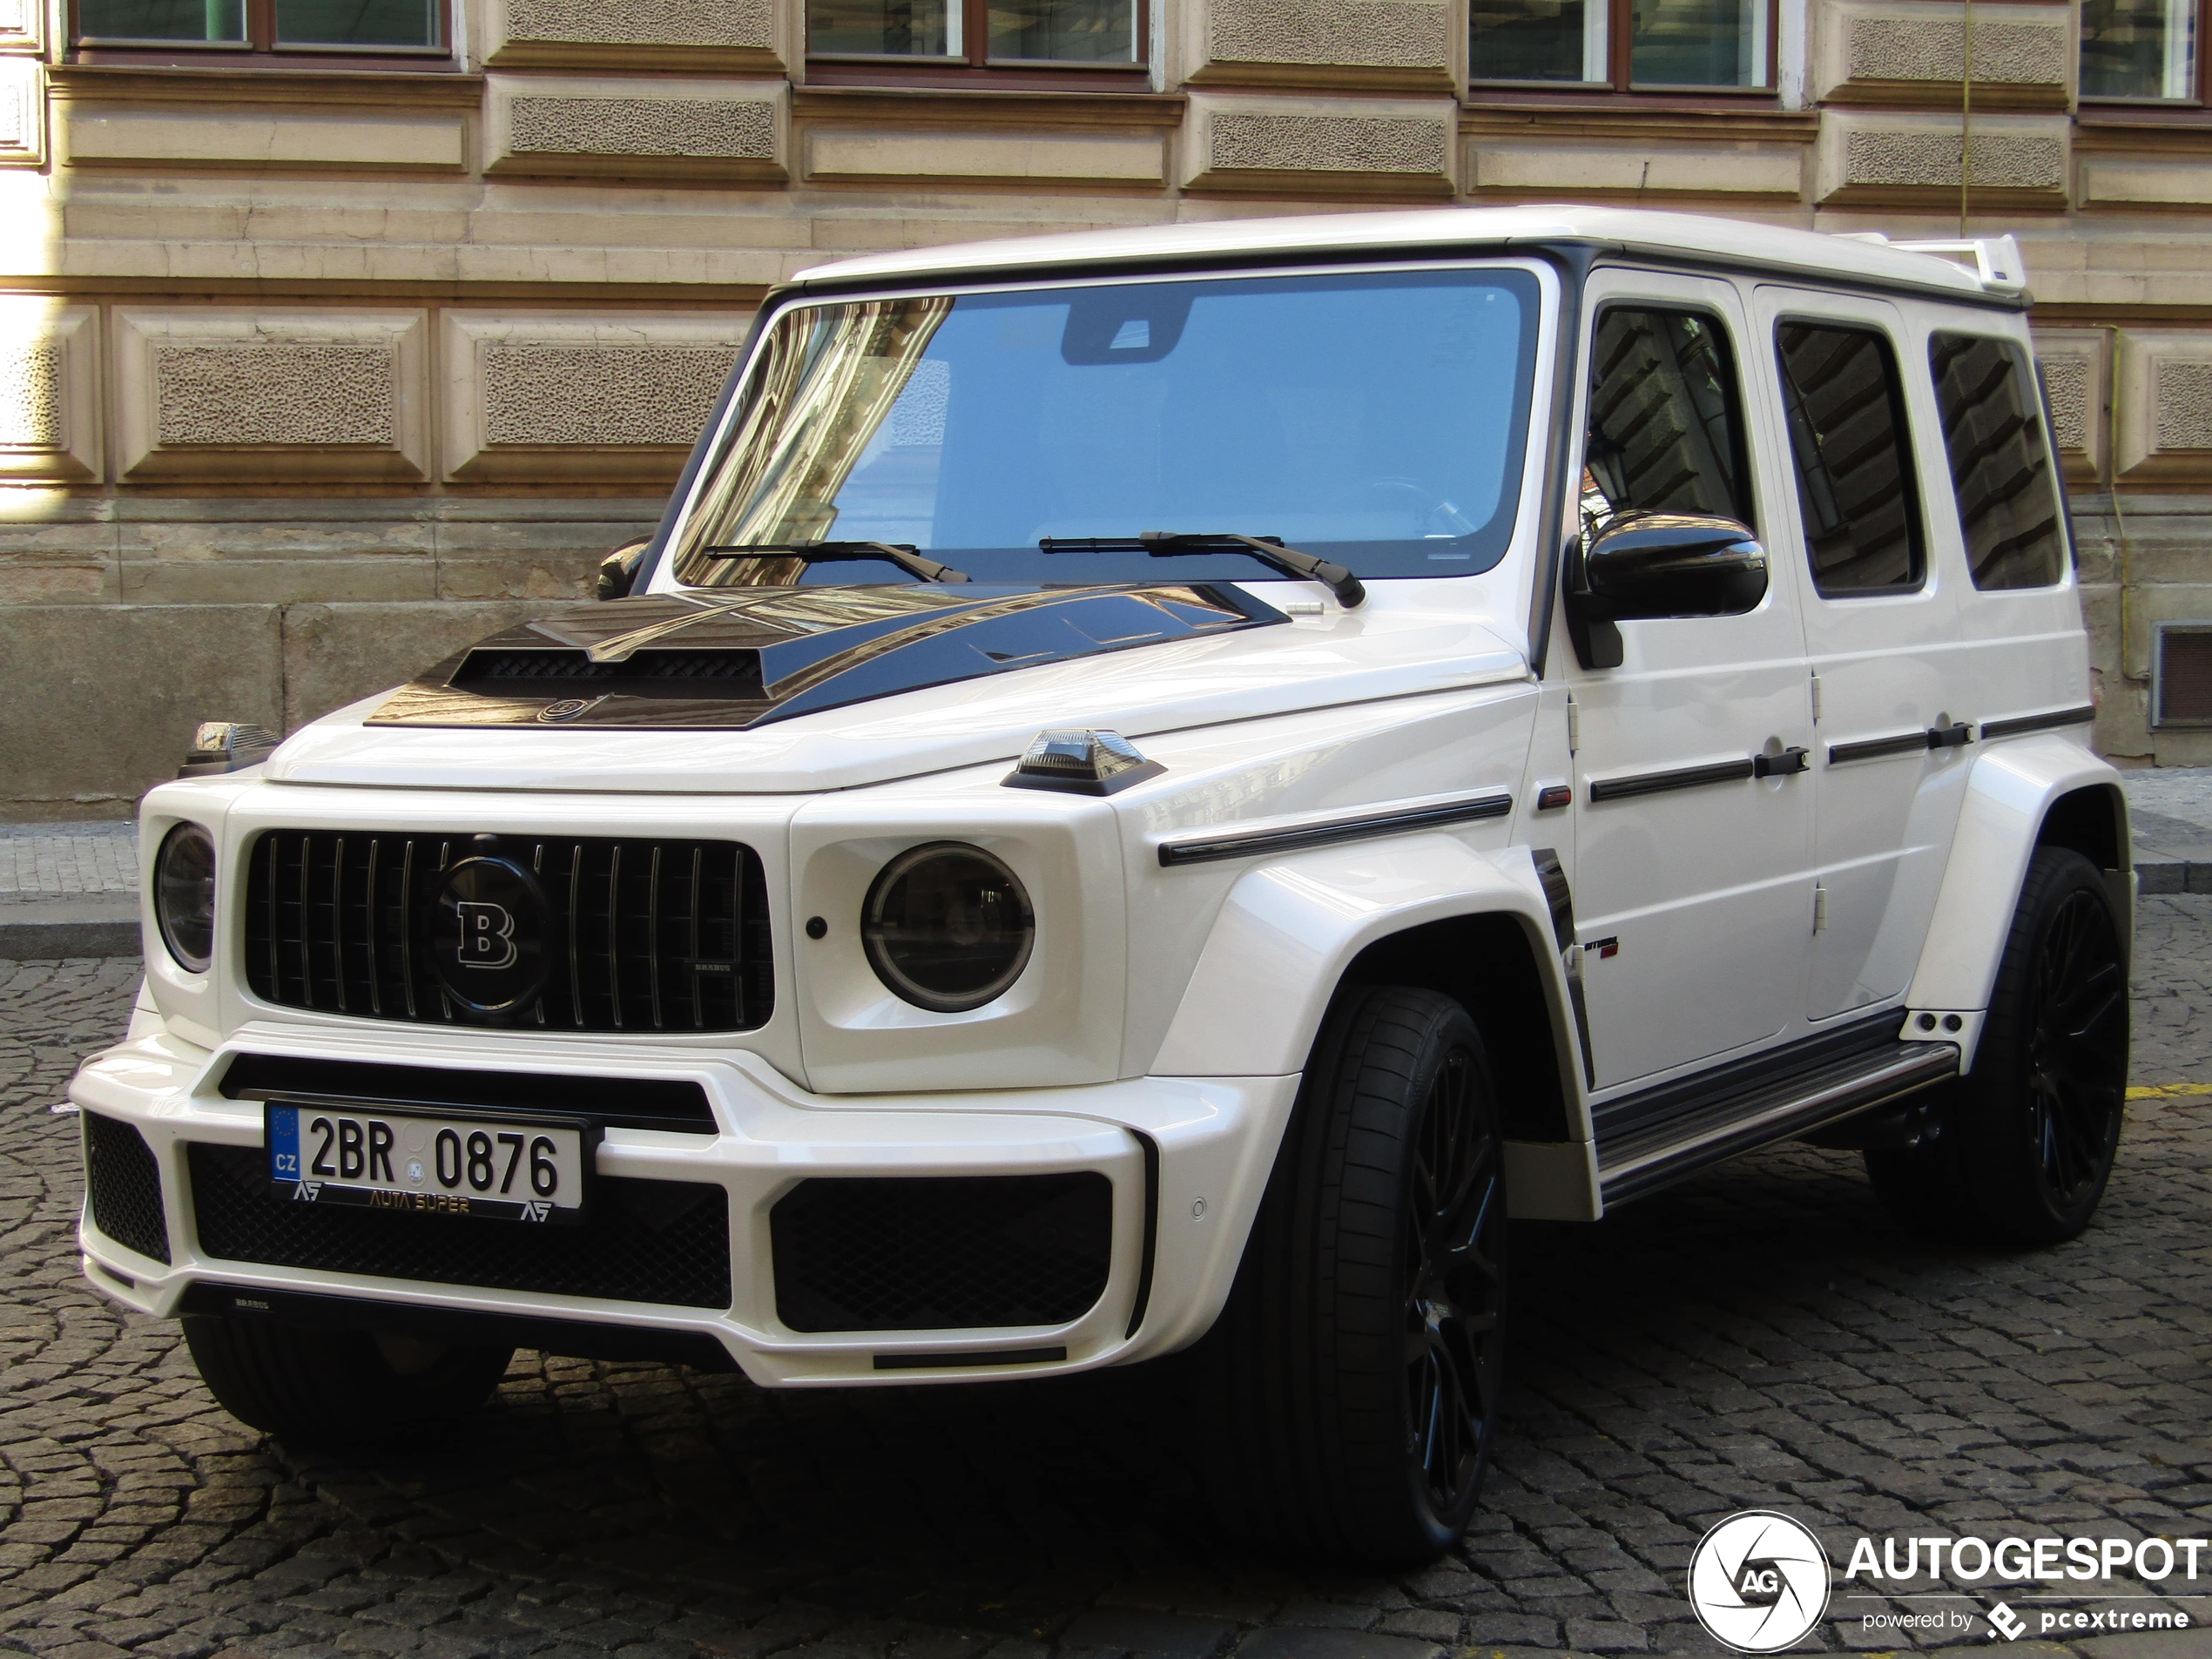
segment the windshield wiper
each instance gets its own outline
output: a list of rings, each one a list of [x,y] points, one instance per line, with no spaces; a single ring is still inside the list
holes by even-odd
[[[1042,538],[1038,545],[1047,554],[1068,551],[1117,551],[1140,549],[1157,557],[1194,556],[1227,552],[1244,554],[1291,577],[1317,581],[1329,587],[1345,609],[1359,606],[1366,596],[1360,579],[1345,567],[1282,545],[1278,539],[1257,537],[1234,533],[1181,533],[1146,530],[1133,537]]]
[[[866,540],[822,541],[810,543],[711,545],[700,550],[701,555],[713,559],[752,556],[797,556],[809,563],[861,561],[887,562],[927,583],[965,583],[973,579],[966,573],[920,555],[914,544],[892,544]]]

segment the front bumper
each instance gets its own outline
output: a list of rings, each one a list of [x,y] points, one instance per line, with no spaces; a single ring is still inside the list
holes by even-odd
[[[467,1034],[408,1032],[406,1044],[249,1025],[217,1051],[197,1048],[141,1019],[130,1039],[84,1062],[68,1091],[82,1111],[129,1124],[144,1140],[158,1173],[166,1264],[99,1231],[90,1205],[79,1233],[88,1279],[109,1298],[153,1316],[173,1316],[194,1286],[342,1298],[428,1315],[487,1315],[711,1338],[752,1380],[768,1386],[948,1380],[1089,1369],[1166,1353],[1203,1335],[1227,1297],[1295,1093],[1298,1077],[1141,1079],[1083,1087],[931,1095],[830,1097],[809,1095],[748,1052],[705,1056],[620,1044],[563,1045],[557,1055]],[[261,1103],[224,1096],[219,1084],[239,1053],[609,1079],[664,1078],[699,1084],[714,1108],[714,1133],[683,1134],[609,1125],[596,1157],[600,1177],[718,1186],[727,1195],[730,1294],[727,1307],[680,1306],[566,1292],[509,1290],[221,1258],[203,1247],[195,1212],[192,1144],[255,1150],[262,1145]],[[1084,1313],[1062,1325],[882,1331],[798,1332],[779,1318],[770,1212],[799,1182],[819,1177],[1041,1175],[1094,1170],[1111,1183],[1110,1248],[1103,1291]],[[516,1227],[517,1223],[378,1215],[373,1220],[467,1249],[469,1230]]]

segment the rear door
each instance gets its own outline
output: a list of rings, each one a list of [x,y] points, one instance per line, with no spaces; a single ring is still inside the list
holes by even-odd
[[[1881,300],[1764,285],[1755,297],[1764,366],[1785,435],[1786,497],[1764,529],[1778,577],[1797,586],[1817,714],[1813,772],[1815,918],[1804,1013],[1817,1022],[1902,995],[1915,965],[1955,822],[1973,710],[1962,701],[1956,563],[1936,553],[1947,534],[1949,481],[1941,471],[1944,447],[1915,330],[1898,307]]]
[[[1596,1085],[1602,1090],[1662,1076],[1784,1037],[1799,1022],[1811,914],[1810,778],[1792,770],[1812,736],[1796,584],[1782,571],[1750,613],[1622,622],[1622,664],[1595,669],[1568,659],[1577,718],[1575,905]],[[1739,519],[1763,534],[1779,516],[1778,462],[1770,428],[1746,395],[1744,368],[1757,345],[1738,287],[1728,281],[1671,273],[1600,270],[1587,289],[1581,496],[1586,525],[1635,509],[1708,513]]]

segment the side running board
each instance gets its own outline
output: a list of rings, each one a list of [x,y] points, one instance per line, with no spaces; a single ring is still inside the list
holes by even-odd
[[[1755,1147],[1798,1136],[1941,1083],[1957,1076],[1959,1049],[1948,1042],[1899,1042],[1892,1037],[1899,1015],[1892,1009],[1865,1027],[1791,1050],[1767,1054],[1695,1079],[1600,1107],[1597,1116],[1597,1150],[1603,1202],[1609,1206],[1640,1197]]]

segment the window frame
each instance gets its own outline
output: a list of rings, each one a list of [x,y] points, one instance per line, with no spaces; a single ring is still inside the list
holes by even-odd
[[[1921,451],[1912,416],[1911,395],[1905,368],[1907,355],[1891,330],[1876,321],[1784,311],[1774,317],[1773,342],[1777,395],[1781,400],[1784,454],[1797,516],[1807,576],[1815,600],[1845,604],[1862,599],[1910,597],[1927,592],[1933,574],[1934,560],[1920,466]],[[1919,576],[1913,582],[1831,593],[1822,587],[1805,523],[1802,477],[1788,415],[1787,391],[1789,378],[1781,341],[1781,330],[1792,326],[1871,335],[1887,352],[1890,401],[1895,429],[1902,442],[1902,470],[1907,519],[1918,556]]]
[[[76,62],[148,64],[212,68],[247,64],[262,67],[280,64],[290,68],[415,68],[457,67],[453,30],[454,0],[433,0],[441,43],[428,46],[280,43],[276,37],[276,0],[242,0],[246,37],[239,41],[170,40],[90,36],[81,30],[80,11],[83,0],[67,0],[66,18],[71,57]]]
[[[960,57],[926,57],[873,54],[817,52],[812,42],[811,5],[802,4],[802,26],[806,31],[806,82],[815,85],[985,87],[1015,90],[1150,91],[1152,88],[1150,39],[1154,0],[1134,0],[1136,60],[1129,63],[1084,63],[1052,60],[992,58],[988,54],[990,0],[952,0],[961,8],[964,51]]]
[[[2182,98],[2147,98],[2139,96],[2089,94],[2079,91],[2086,30],[2077,27],[2074,74],[2078,105],[2091,111],[2132,111],[2200,113],[2208,111],[2205,65],[2208,28],[2212,28],[2212,0],[2195,0],[2195,27],[2193,45],[2191,95]]]
[[[1729,101],[1756,100],[1778,105],[1780,0],[1764,0],[1767,9],[1766,50],[1763,84],[1757,86],[1635,82],[1631,78],[1633,16],[1635,0],[1583,0],[1586,4],[1603,3],[1607,9],[1607,78],[1602,81],[1521,80],[1481,78],[1474,68],[1474,41],[1470,20],[1467,81],[1470,98],[1485,98],[1493,94],[1545,94],[1582,102],[1616,99],[1643,103],[1660,98]],[[2199,4],[2212,5],[2212,0],[2199,0]]]

